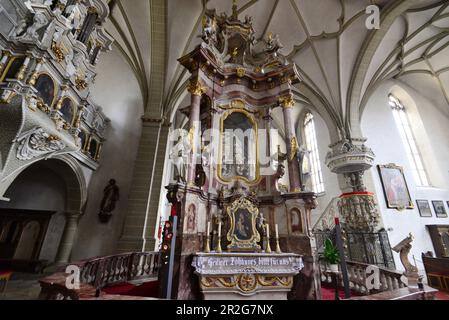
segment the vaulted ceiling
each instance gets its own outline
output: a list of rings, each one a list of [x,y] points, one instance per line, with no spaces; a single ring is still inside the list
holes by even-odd
[[[266,36],[268,32],[279,34],[284,47],[281,52],[295,62],[304,78],[304,82],[296,87],[297,100],[316,109],[336,135],[348,133],[349,129],[357,134],[359,120],[365,104],[370,95],[384,80],[394,78],[409,84],[441,108],[449,116],[449,0],[239,0],[238,4],[241,16],[251,15],[258,39]],[[189,52],[198,44],[202,18],[205,8],[216,8],[218,12],[230,12],[232,0],[110,0],[114,5],[108,30],[116,39],[115,48],[121,51],[133,70],[140,84],[147,114],[154,116],[168,115],[183,102],[188,75],[177,62],[178,58]],[[368,30],[365,25],[368,16],[365,11],[369,4],[377,4],[381,9],[381,28],[377,30]]]

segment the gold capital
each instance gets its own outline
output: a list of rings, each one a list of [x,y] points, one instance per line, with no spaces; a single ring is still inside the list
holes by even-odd
[[[187,89],[189,93],[190,93],[195,96],[202,96],[205,92],[206,94],[207,89],[204,87],[202,85],[199,80],[191,80]]]
[[[279,99],[279,103],[282,107],[288,109],[286,108],[291,108],[295,105],[295,101],[292,94],[286,94],[288,95],[281,96]]]

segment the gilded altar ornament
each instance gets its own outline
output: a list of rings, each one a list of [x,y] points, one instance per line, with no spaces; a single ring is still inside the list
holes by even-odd
[[[279,99],[279,103],[282,107],[286,109],[288,108],[292,108],[295,104],[295,102],[292,94],[287,94],[289,95],[281,96]]]
[[[255,275],[251,273],[246,273],[239,276],[238,285],[240,289],[244,292],[254,292],[257,286],[257,282],[256,275]]]
[[[239,66],[236,70],[236,73],[239,78],[241,78],[245,76],[246,72],[244,68],[240,67]]]
[[[207,89],[203,86],[202,85],[199,80],[191,80],[187,88],[188,92],[192,95],[197,96],[202,96],[205,92],[206,94]]]
[[[296,156],[299,150],[299,145],[296,137],[292,137],[290,141],[290,149],[289,160],[292,161]]]
[[[273,288],[280,288],[289,289],[293,286],[293,281],[292,277],[286,276],[285,277],[279,276],[273,276],[256,274],[249,272],[238,275],[230,276],[207,277],[201,278],[200,283],[202,288],[206,290],[211,290],[223,288],[233,290],[237,289],[242,295],[250,295],[256,292],[257,288],[264,288],[268,289]]]
[[[194,145],[194,141],[196,129],[195,125],[193,125],[190,129],[188,135],[188,139],[190,146],[192,149],[193,151]]]
[[[61,63],[65,58],[65,55],[63,49],[57,43],[53,42],[51,48],[56,57],[57,61],[57,62]]]
[[[85,90],[87,87],[87,83],[85,79],[86,78],[77,77],[75,80],[76,88],[81,91],[81,90]]]

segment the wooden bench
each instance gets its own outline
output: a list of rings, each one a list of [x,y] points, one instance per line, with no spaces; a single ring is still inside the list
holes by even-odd
[[[422,258],[425,269],[427,276],[428,285],[439,290],[449,292],[449,258],[436,258],[430,257],[423,255]]]

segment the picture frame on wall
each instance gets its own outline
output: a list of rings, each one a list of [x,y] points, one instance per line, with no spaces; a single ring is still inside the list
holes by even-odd
[[[419,212],[421,217],[432,217],[432,213],[429,201],[427,200],[416,200]]]
[[[410,209],[414,209],[414,204],[411,198],[409,190],[402,167],[398,166],[394,164],[389,164],[387,165],[378,165],[379,174],[381,179],[383,189],[387,205],[388,208],[393,209],[401,210]]]
[[[435,211],[436,217],[441,218],[447,218],[448,216],[444,203],[444,201],[439,201],[433,200],[432,203]]]

